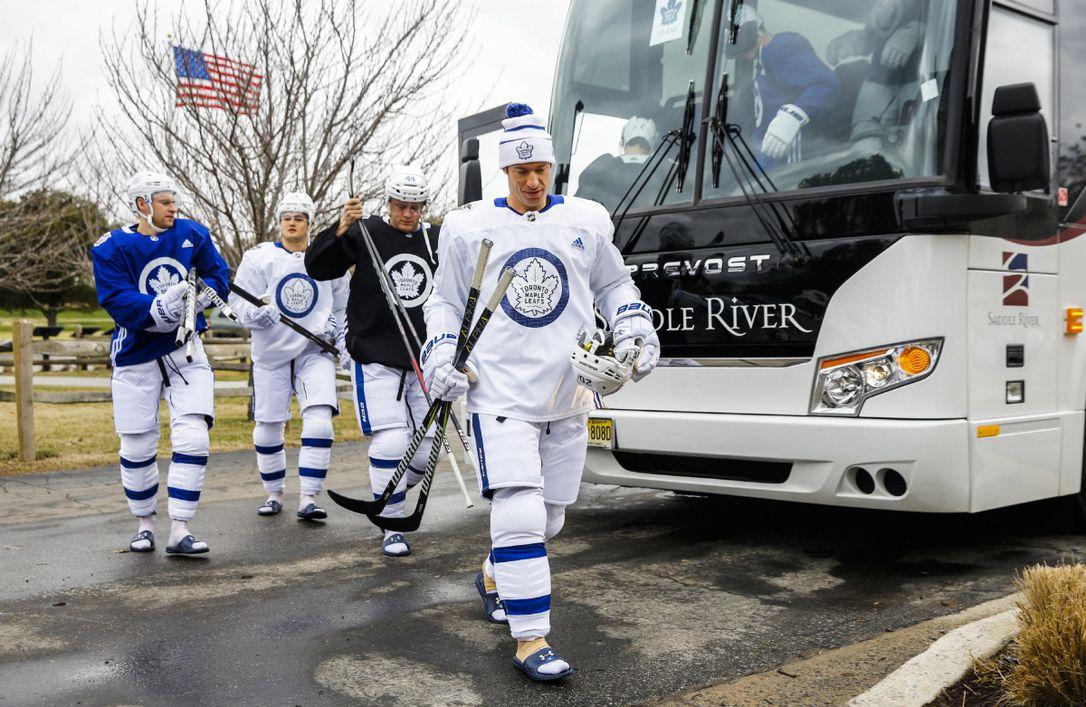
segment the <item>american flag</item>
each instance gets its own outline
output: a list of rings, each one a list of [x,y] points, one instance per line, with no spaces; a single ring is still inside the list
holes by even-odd
[[[230,58],[205,53],[201,51],[174,46],[173,50],[177,77],[176,94],[176,107],[189,106],[224,109],[243,113],[257,107],[262,77],[253,66]]]

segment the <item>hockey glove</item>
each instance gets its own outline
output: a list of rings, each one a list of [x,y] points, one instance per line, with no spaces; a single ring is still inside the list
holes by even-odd
[[[903,68],[914,52],[921,38],[921,24],[917,21],[912,21],[895,31],[886,42],[882,51],[880,61],[883,66],[889,69],[898,69]]]
[[[179,324],[184,312],[184,299],[189,287],[186,282],[180,282],[171,286],[153,299],[150,309],[150,313],[155,325],[148,330],[161,332],[172,331]]]
[[[423,348],[422,361],[424,376],[427,388],[433,398],[449,401],[454,401],[466,393],[469,386],[469,377],[476,378],[474,370],[469,364],[464,364],[469,373],[456,370],[453,366],[457,340],[455,335],[448,333],[435,337]]]
[[[264,329],[270,328],[279,322],[280,315],[279,311],[274,305],[269,303],[261,307],[254,309],[249,324],[252,328]]]
[[[648,375],[655,367],[659,359],[659,340],[649,317],[638,315],[618,319],[614,324],[615,352],[619,354],[626,350],[633,348],[638,350],[634,363],[631,377],[636,382]]]
[[[779,109],[776,115],[768,126],[760,149],[764,155],[773,159],[780,159],[785,156],[800,134],[800,129],[809,122],[809,117],[800,107],[790,104],[786,104]]]

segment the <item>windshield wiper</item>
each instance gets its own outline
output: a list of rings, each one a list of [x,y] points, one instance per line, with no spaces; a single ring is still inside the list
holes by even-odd
[[[686,47],[686,54],[691,56],[695,39],[695,27],[698,9],[699,9],[699,0],[692,0],[690,11],[690,20],[688,26],[688,39]]]
[[[695,100],[694,81],[690,80],[688,84],[688,91],[684,105],[684,111],[680,137],[679,150],[677,165],[677,179],[676,192],[682,193],[689,164],[689,159],[695,137],[693,133]]]

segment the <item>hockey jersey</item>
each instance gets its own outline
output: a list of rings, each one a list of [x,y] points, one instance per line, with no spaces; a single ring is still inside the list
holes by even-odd
[[[554,420],[593,409],[593,393],[578,384],[569,358],[580,331],[595,331],[594,300],[614,287],[626,284],[633,288],[627,268],[613,241],[613,225],[605,208],[595,201],[573,197],[549,196],[546,207],[537,212],[517,213],[502,197],[491,202],[474,202],[448,214],[444,222],[433,296],[425,306],[428,340],[445,333],[457,334],[481,242],[489,238],[493,243],[479,297],[479,310],[493,291],[504,268],[512,266],[516,275],[468,360],[479,374],[467,393],[468,411],[536,422]]]
[[[354,272],[350,281],[347,308],[347,347],[353,358],[361,363],[376,363],[405,370],[412,367],[389,306],[377,280],[377,274],[359,228],[355,224],[341,237],[337,238],[335,225],[318,234],[307,251],[305,259],[307,272],[316,280],[329,280],[341,277],[353,266]],[[437,257],[438,227],[424,224],[415,233],[406,234],[396,229],[379,217],[372,216],[364,220],[387,271],[419,337],[426,337],[422,308],[433,288],[433,273],[438,261]],[[414,341],[410,341],[414,357],[420,354]]]
[[[328,331],[329,318],[333,316],[342,326],[347,296],[347,280],[346,276],[318,283],[307,274],[304,261],[305,251],[290,252],[279,242],[264,242],[246,251],[235,274],[234,284],[259,297],[266,295],[279,311],[311,332],[318,333]],[[257,328],[252,330],[252,359],[254,363],[271,366],[288,363],[309,347],[317,347],[314,343],[281,323],[268,328]],[[257,308],[232,292],[229,303],[244,324],[250,323]]]
[[[175,332],[154,332],[146,330],[156,325],[149,310],[155,297],[186,278],[190,267],[195,267],[199,277],[222,297],[227,297],[229,269],[214,245],[206,227],[194,221],[178,218],[169,230],[150,236],[140,234],[133,225],[118,228],[102,236],[91,249],[94,278],[99,303],[116,323],[112,339],[110,356],[114,366],[136,365],[162,357],[176,349]],[[197,332],[208,328],[202,313],[197,313]]]

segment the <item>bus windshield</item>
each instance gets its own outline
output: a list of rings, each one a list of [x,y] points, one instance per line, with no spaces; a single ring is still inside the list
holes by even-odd
[[[773,188],[783,190],[939,176],[947,112],[946,93],[954,39],[956,3],[933,0],[724,0],[720,36],[711,37],[712,0],[574,0],[559,61],[552,111],[552,128],[560,162],[570,165],[563,192],[594,199],[609,208],[641,208],[693,201],[693,172],[683,180],[684,145],[688,164],[696,164],[696,150],[705,150],[702,199],[740,196],[744,177],[740,155],[745,155],[751,171],[766,173]],[[692,108],[694,133],[707,103],[712,117],[724,119],[703,145],[677,139]],[[715,135],[727,148],[721,159],[710,158]],[[717,66],[708,73],[709,43],[717,42]],[[706,76],[715,77],[709,102],[704,99]],[[718,101],[722,75],[727,77],[726,100]]]

